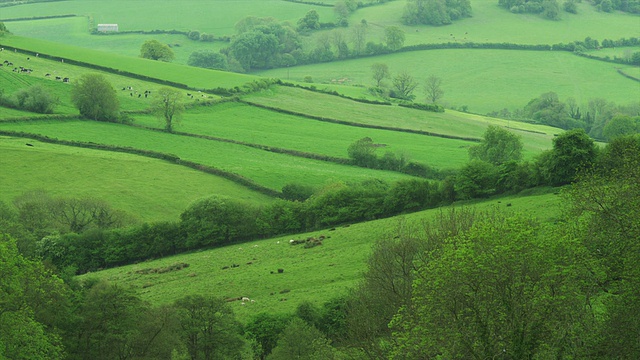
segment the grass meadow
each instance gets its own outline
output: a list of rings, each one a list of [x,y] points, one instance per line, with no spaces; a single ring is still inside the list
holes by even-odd
[[[426,93],[423,87],[424,80],[432,74],[442,78],[442,88],[445,92],[441,102],[450,107],[468,106],[469,111],[483,114],[505,108],[512,110],[523,107],[532,99],[543,93],[552,91],[557,93],[563,101],[572,96],[581,104],[593,98],[601,97],[620,104],[627,104],[640,98],[640,90],[637,83],[618,74],[616,68],[630,69],[634,67],[597,61],[579,57],[567,52],[467,49],[448,49],[410,52],[342,61],[338,67],[334,62],[293,67],[289,69],[273,69],[256,73],[263,76],[302,81],[305,76],[311,76],[319,88],[340,79],[347,79],[350,85],[363,85],[357,89],[362,93],[375,84],[372,78],[371,65],[375,63],[387,63],[393,76],[405,70],[419,84],[414,93],[418,102],[425,102]],[[391,86],[391,81],[386,79],[387,86]]]
[[[250,242],[159,259],[83,275],[79,279],[102,278],[137,290],[142,298],[156,305],[170,303],[181,297],[192,294],[204,294],[227,298],[245,296],[254,299],[255,303],[242,306],[239,301],[230,303],[240,321],[247,321],[254,315],[262,312],[291,314],[302,301],[310,301],[319,305],[333,298],[346,294],[360,279],[367,266],[366,262],[372,247],[379,240],[395,236],[400,225],[419,228],[435,218],[442,210],[434,209],[403,216],[356,224],[346,227],[337,227],[334,232],[327,230]],[[556,220],[560,213],[560,200],[558,196],[549,193],[542,195],[498,198],[482,202],[467,204],[480,211],[495,209],[499,211],[519,211],[527,213],[543,222]],[[288,244],[289,239],[304,239],[308,236],[328,236],[323,245],[308,249]],[[164,267],[177,263],[188,263],[189,268],[162,274],[138,274],[138,270]],[[285,269],[282,274],[270,274],[279,268]],[[237,268],[221,269],[232,264],[240,264]],[[505,203],[511,203],[512,207],[506,208]],[[459,207],[465,204],[455,204]]]
[[[0,200],[10,205],[14,198],[28,191],[44,189],[53,196],[74,197],[92,197],[105,200],[114,208],[125,211],[143,221],[177,220],[180,213],[194,201],[215,194],[223,194],[254,203],[265,203],[272,200],[268,196],[252,191],[229,180],[163,161],[129,154],[63,146],[31,140],[2,136],[0,140],[0,168],[4,170],[0,172]],[[24,146],[27,141],[32,147]]]
[[[10,123],[0,124],[0,129],[40,134],[59,139],[90,142],[155,151],[177,155],[182,159],[214,167],[241,175],[259,184],[278,191],[285,185],[291,183],[300,183],[319,187],[335,181],[361,182],[366,179],[377,178],[391,182],[410,176],[388,171],[373,170],[284,155],[234,144],[176,135],[116,124],[85,121]]]

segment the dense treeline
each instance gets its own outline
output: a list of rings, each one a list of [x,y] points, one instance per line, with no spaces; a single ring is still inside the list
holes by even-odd
[[[593,158],[593,166],[574,175],[576,182],[563,191],[566,212],[557,223],[542,224],[523,215],[508,215],[495,210],[477,211],[461,208],[442,213],[431,222],[410,223],[400,218],[396,229],[375,245],[362,281],[346,295],[323,304],[301,303],[292,315],[260,313],[241,326],[226,301],[210,296],[190,295],[163,306],[152,306],[140,300],[134,292],[109,283],[89,279],[80,284],[73,280],[71,268],[56,275],[48,266],[22,255],[12,235],[0,235],[0,355],[7,358],[132,359],[182,358],[203,359],[233,358],[238,359],[363,359],[481,358],[634,359],[640,356],[637,339],[640,321],[640,275],[638,271],[640,226],[640,136],[617,137]],[[481,144],[473,152],[473,157],[497,163],[506,159]],[[0,214],[0,227],[6,233],[21,235],[5,206]],[[221,205],[221,199],[203,201],[188,211],[195,213]],[[232,229],[219,227],[209,231],[222,237],[232,235]],[[198,236],[205,235],[195,219],[187,215]],[[581,138],[572,135],[558,142],[572,141],[575,147]],[[242,216],[232,208],[224,214],[230,218]],[[304,193],[308,190],[296,186],[291,192]],[[568,154],[556,154],[560,163]],[[552,151],[561,152],[559,143]],[[94,246],[106,240],[97,238]]]
[[[618,136],[640,133],[640,103],[636,102],[625,105],[617,105],[602,98],[594,98],[583,104],[578,104],[574,98],[568,98],[562,102],[555,92],[547,92],[533,99],[521,109],[517,109],[512,112],[507,109],[492,112],[486,115],[503,118],[534,122],[564,129],[584,129],[592,138],[610,140]]]

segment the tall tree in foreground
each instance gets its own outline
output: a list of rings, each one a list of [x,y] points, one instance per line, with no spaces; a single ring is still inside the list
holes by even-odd
[[[406,100],[412,100],[416,97],[413,94],[413,92],[418,85],[412,76],[406,72],[401,72],[392,79],[393,84],[393,88],[390,95],[393,97]]]
[[[581,256],[580,249],[571,239],[559,236],[552,236],[532,220],[521,217],[506,218],[498,217],[476,224],[463,234],[449,238],[439,251],[428,252],[426,258],[419,262],[411,302],[400,310],[390,325],[394,331],[395,344],[392,353],[392,359],[421,359],[436,358],[459,359],[515,359],[580,357],[580,349],[575,347],[581,332],[582,320],[588,318],[584,298],[579,296],[580,273],[568,261]]]
[[[72,101],[83,117],[100,121],[116,121],[118,116],[119,102],[116,91],[104,76],[96,73],[88,73],[81,76],[77,83],[74,86],[71,92]]]
[[[164,127],[166,131],[171,132],[176,119],[184,109],[184,105],[181,100],[184,95],[179,91],[172,88],[165,87],[158,90],[156,93],[152,107],[153,111],[164,123]]]

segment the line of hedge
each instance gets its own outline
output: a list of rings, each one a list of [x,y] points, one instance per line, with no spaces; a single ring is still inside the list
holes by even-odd
[[[445,108],[441,106],[436,104],[431,104],[409,103],[399,103],[398,105],[402,107],[410,108],[424,111],[437,112],[441,112],[441,113],[445,112]]]
[[[640,82],[640,79],[637,78],[624,72],[622,69],[616,69],[618,73],[625,77],[630,79],[636,81]]]
[[[321,2],[308,1],[300,0],[283,0],[283,1],[301,4],[318,6],[325,7],[334,7],[334,5]]]
[[[366,124],[352,122],[317,116],[297,112],[255,103],[241,99],[240,102],[249,105],[280,113],[302,117],[314,120],[350,126],[383,130],[395,131],[430,136],[452,139],[474,142],[480,142],[481,138],[463,137],[459,136],[442,134],[418,130],[383,126]]]
[[[0,119],[0,123],[12,123],[32,121],[36,121],[59,120],[65,120],[78,119],[78,114],[46,114],[45,115],[27,116],[17,117],[13,117],[2,119]]]
[[[42,20],[50,19],[63,18],[76,17],[79,15],[73,14],[67,14],[63,15],[59,15],[43,16],[25,17],[17,18],[4,19],[0,19],[0,22],[10,22],[21,21]]]
[[[313,92],[336,96],[357,102],[375,105],[392,105],[392,103],[388,101],[384,101],[372,100],[360,98],[354,98],[340,93],[334,90],[319,89],[313,85],[307,86],[292,83],[288,82],[279,81],[278,84],[284,86],[302,89]]]
[[[27,138],[43,142],[91,149],[126,153],[148,157],[167,161],[177,165],[181,165],[207,173],[219,176],[269,196],[276,197],[282,196],[279,192],[255,183],[255,182],[240,175],[213,167],[181,159],[176,155],[128,147],[124,147],[88,142],[73,141],[56,139],[44,135],[14,131],[0,130],[0,135]]]

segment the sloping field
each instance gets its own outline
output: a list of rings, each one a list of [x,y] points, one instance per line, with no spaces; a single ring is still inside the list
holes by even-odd
[[[84,197],[92,197],[105,200],[115,209],[123,210],[143,221],[177,220],[180,213],[195,200],[215,194],[222,194],[255,203],[263,203],[271,201],[269,197],[241,186],[229,180],[159,160],[128,154],[57,145],[21,138],[16,138],[1,136],[0,141],[0,200],[10,204],[15,197],[27,191],[44,189],[53,196]],[[27,142],[34,146],[25,146]]]
[[[108,68],[132,73],[153,78],[184,84],[191,87],[204,89],[223,88],[232,88],[236,86],[241,86],[258,78],[253,76],[200,68],[120,55],[115,53],[110,53],[36,39],[8,35],[0,38],[0,45],[7,50],[14,48],[25,49],[28,53],[24,55],[33,57],[37,53],[53,56],[56,60],[69,59]]]
[[[423,221],[431,221],[442,210],[434,209],[408,215],[362,223],[336,229],[258,241],[175,256],[83,275],[79,279],[102,278],[138,290],[143,299],[155,304],[165,304],[189,294],[209,294],[226,298],[246,296],[256,301],[243,307],[239,301],[230,303],[241,321],[246,321],[252,316],[261,312],[276,313],[292,313],[300,302],[310,301],[318,305],[338,296],[346,294],[360,279],[373,244],[380,239],[394,237],[399,223],[404,222],[404,226],[414,226],[419,229]],[[513,205],[509,209],[525,212],[543,221],[553,221],[560,213],[558,196],[551,194],[525,197],[508,197],[486,201],[472,206],[479,210],[490,208],[505,209],[504,204],[508,202]],[[310,236],[318,237],[320,235],[328,236],[323,245],[308,249],[288,244],[289,239],[305,239]],[[189,263],[188,269],[160,274],[139,274],[139,270],[165,267],[177,263]],[[221,269],[232,264],[240,264],[237,268]],[[277,274],[277,268],[285,269],[283,273]]]
[[[370,105],[330,95],[289,87],[272,87],[271,89],[250,95],[244,98],[250,102],[300,113],[356,123],[380,126],[423,131],[453,136],[467,137],[480,139],[488,125],[508,126],[522,136],[525,147],[525,154],[532,155],[544,149],[550,148],[553,135],[563,130],[552,127],[498,119],[447,110],[445,113],[436,113],[394,106],[376,105]]]
[[[322,186],[338,180],[360,182],[366,179],[377,178],[391,182],[403,178],[411,178],[407,175],[386,171],[373,170],[274,153],[239,145],[170,134],[162,132],[152,131],[117,124],[86,121],[67,121],[61,122],[0,123],[0,129],[40,134],[59,139],[104,144],[148,150],[176,155],[182,159],[210,166],[241,175],[261,185],[278,191],[285,185],[293,182],[315,186]]]
[[[633,67],[582,58],[567,52],[467,49],[449,49],[410,52],[350,60],[340,62],[340,66],[330,63],[299,66],[288,69],[275,69],[256,73],[263,76],[302,81],[305,76],[311,76],[319,88],[338,79],[348,79],[350,85],[363,85],[362,92],[375,83],[372,77],[371,65],[375,63],[387,63],[392,77],[405,70],[419,84],[414,93],[418,102],[425,102],[426,93],[423,88],[424,80],[432,74],[442,78],[442,88],[445,92],[442,103],[458,107],[466,105],[471,112],[483,114],[505,108],[512,110],[522,108],[532,99],[546,92],[556,92],[563,101],[572,96],[580,105],[594,98],[604,98],[619,104],[627,104],[640,98],[640,88],[637,83],[617,73],[616,68],[629,69]],[[391,86],[391,81],[386,79],[387,86]]]
[[[268,110],[240,103],[225,103],[210,107],[196,107],[185,113],[176,129],[177,131],[235,140],[243,142],[341,158],[348,159],[347,147],[355,141],[370,136],[379,147],[378,152],[381,157],[386,151],[405,155],[410,159],[438,168],[458,168],[468,160],[467,148],[475,142],[391,131],[363,128],[318,121]],[[149,116],[136,116],[136,123],[157,127],[163,126],[156,117]],[[348,117],[349,113],[343,115]]]

